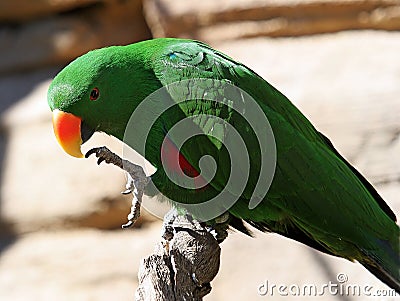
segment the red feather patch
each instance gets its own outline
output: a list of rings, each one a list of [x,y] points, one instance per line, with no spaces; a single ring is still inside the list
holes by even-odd
[[[200,176],[200,174],[188,161],[179,151],[179,150],[171,140],[166,136],[161,148],[161,158],[164,168],[168,169],[169,172],[175,174],[179,177],[183,177],[185,175],[189,177],[194,178],[194,185],[196,189],[205,186],[207,183],[204,178]]]

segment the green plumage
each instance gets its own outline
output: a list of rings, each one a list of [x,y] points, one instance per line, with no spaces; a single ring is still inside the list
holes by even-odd
[[[329,140],[315,129],[302,113],[281,93],[247,67],[200,42],[176,39],[156,39],[125,46],[111,47],[93,51],[77,59],[59,73],[52,83],[47,97],[52,110],[57,109],[77,115],[92,129],[105,132],[122,140],[131,115],[144,99],[158,89],[178,81],[201,78],[215,80],[212,98],[220,98],[218,103],[199,98],[203,91],[210,91],[209,87],[196,86],[195,91],[167,89],[165,103],[177,103],[157,120],[148,136],[145,152],[141,152],[133,142],[129,145],[142,153],[158,170],[152,177],[154,185],[165,195],[176,202],[189,203],[201,202],[221,192],[228,181],[231,163],[245,170],[244,162],[231,162],[224,142],[230,139],[231,133],[222,120],[232,125],[243,138],[248,150],[250,169],[248,183],[241,195],[235,195],[235,191],[229,192],[239,200],[228,211],[237,219],[241,219],[264,231],[272,231],[297,240],[326,253],[358,261],[387,284],[399,291],[400,286],[399,231],[394,214],[374,189],[334,148]],[[211,155],[219,166],[211,183],[201,190],[179,188],[170,182],[161,163],[161,146],[166,134],[178,122],[188,117],[192,118],[193,124],[205,135],[193,137],[179,149],[184,158],[199,172],[199,159],[206,154]],[[219,89],[218,81],[224,81],[246,91],[259,105],[270,123],[275,139],[277,160],[274,178],[266,196],[257,207],[249,210],[250,197],[258,180],[263,153],[257,143],[257,137],[244,117],[250,112],[235,111],[232,107],[241,108],[234,94],[230,99]],[[90,92],[95,86],[100,90],[100,98],[96,101],[90,101]],[[220,119],[210,118],[198,114],[214,115]],[[183,102],[177,100],[183,97],[191,99]],[[173,134],[167,137],[175,144]],[[155,106],[165,104],[155,102]],[[231,107],[229,101],[235,101]],[[264,125],[259,123],[261,131]]]

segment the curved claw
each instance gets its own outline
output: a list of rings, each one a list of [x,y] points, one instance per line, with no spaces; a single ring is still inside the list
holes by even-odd
[[[121,192],[121,194],[126,195],[130,194],[134,191],[130,189],[128,189],[126,190]]]
[[[121,227],[124,229],[130,228],[134,223],[133,221],[128,221],[127,223],[122,225]]]
[[[171,241],[174,236],[174,228],[170,225],[165,225],[164,230],[162,234],[162,238],[166,240],[167,241]]]
[[[100,157],[97,161],[98,166],[99,165],[104,161],[105,161],[105,158],[104,157]]]
[[[97,152],[97,148],[94,148],[90,149],[87,153],[86,151],[85,158],[89,158],[90,155],[98,153]]]

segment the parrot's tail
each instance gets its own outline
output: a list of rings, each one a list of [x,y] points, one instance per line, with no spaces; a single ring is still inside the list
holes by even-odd
[[[400,294],[400,256],[399,254],[400,240],[398,240],[392,244],[387,241],[380,240],[379,246],[381,247],[376,254],[371,255],[370,253],[364,252],[366,258],[360,261],[361,264],[379,279],[397,292],[397,294]]]

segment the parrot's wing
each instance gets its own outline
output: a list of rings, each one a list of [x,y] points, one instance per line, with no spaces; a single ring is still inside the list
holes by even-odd
[[[249,183],[246,187],[233,185],[229,185],[229,191],[234,195],[242,195],[250,200],[259,177],[262,157],[265,152],[257,136],[263,136],[264,141],[271,139],[262,145],[273,142],[272,129],[267,136],[268,118],[276,118],[276,122],[287,121],[300,132],[319,138],[312,126],[302,114],[280,93],[252,71],[245,66],[236,62],[227,56],[199,42],[185,41],[175,43],[168,46],[153,59],[153,69],[157,78],[167,90],[172,100],[178,104],[179,109],[164,119],[165,127],[169,130],[178,122],[185,118],[190,118],[201,133],[205,134],[208,138],[198,138],[189,140],[185,147],[180,147],[179,138],[174,137],[174,133],[169,133],[169,138],[177,144],[184,157],[200,172],[199,162],[202,156],[208,153],[215,161],[219,168],[211,183],[216,190],[221,191],[225,188],[231,174],[231,168],[235,169],[235,174],[249,179]],[[211,165],[203,164],[202,169],[214,169]],[[186,128],[186,134],[191,135],[190,131]],[[284,97],[282,102],[278,97]],[[234,148],[240,144],[241,148]]]
[[[387,204],[372,185],[368,181],[365,177],[340,154],[334,147],[332,143],[326,136],[321,133],[320,134],[323,138],[330,149],[334,152],[336,156],[342,160],[351,170],[358,178],[373,197],[379,205],[382,210],[395,222],[397,221],[396,216],[389,206]]]
[[[250,69],[219,52],[202,43],[185,41],[168,46],[155,60],[154,69],[156,76],[164,86],[188,80],[192,82],[191,91],[187,89],[172,89],[168,91],[172,99],[179,104],[181,117],[189,117],[208,138],[196,141],[181,149],[184,156],[199,171],[199,160],[202,155],[209,154],[216,159],[217,163],[223,169],[213,179],[211,185],[220,191],[225,187],[229,176],[231,163],[225,161],[230,158],[223,144],[232,140],[229,124],[235,128],[245,141],[250,159],[250,170],[249,183],[241,197],[251,200],[252,190],[256,184],[260,170],[259,164],[262,159],[263,154],[259,146],[259,137],[253,137],[247,129],[259,126],[263,128],[264,124],[251,124],[251,112],[245,112],[247,96],[255,100],[266,116],[274,132],[283,127],[294,137],[306,142],[319,151],[326,152],[332,161],[344,162],[350,170],[372,196],[380,207],[394,221],[396,216],[368,181],[349,164],[335,149],[330,141],[315,129],[306,117],[280,92]],[[276,134],[277,153],[285,153],[285,147],[296,147],[297,143],[280,143],[285,139],[291,138]],[[287,188],[277,191],[269,191],[268,195],[276,199],[284,199],[286,194],[290,194]],[[234,161],[235,166],[245,174],[248,170],[248,161],[244,160]],[[206,96],[218,101],[206,101],[200,96]],[[304,154],[303,161],[311,154]],[[231,85],[241,89],[230,89]],[[197,79],[208,79],[201,82]],[[236,191],[232,191],[232,195],[236,195]]]
[[[179,149],[182,154],[197,171],[202,173],[208,182],[212,178],[211,184],[217,191],[222,191],[226,184],[230,175],[231,165],[228,146],[229,141],[236,141],[237,135],[233,136],[235,110],[239,104],[232,102],[242,98],[241,91],[234,86],[234,75],[223,74],[230,69],[234,73],[234,63],[216,54],[204,45],[196,42],[188,42],[186,43],[175,43],[167,48],[154,59],[155,63],[153,68],[157,77],[168,92],[172,100],[176,104],[176,108],[164,116],[163,123],[168,132],[168,137]],[[245,160],[236,160],[235,167],[241,174],[249,167]],[[173,127],[178,124],[185,131],[170,131]],[[182,146],[182,139],[186,139],[185,145]],[[186,137],[178,137],[180,133]],[[230,193],[237,195],[234,190]]]

